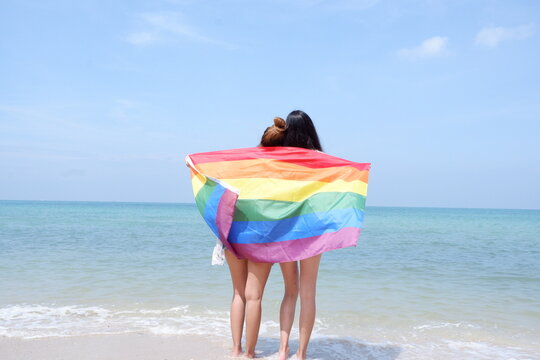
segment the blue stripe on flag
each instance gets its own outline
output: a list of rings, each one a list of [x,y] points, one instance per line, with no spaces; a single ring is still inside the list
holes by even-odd
[[[362,227],[364,215],[363,211],[355,208],[338,209],[325,212],[311,213],[281,220],[271,221],[234,221],[229,234],[228,242],[245,244],[254,243],[268,243],[292,240],[316,236],[329,232],[333,232],[345,227]]]
[[[221,199],[226,189],[221,184],[216,184],[215,188],[209,197],[206,204],[203,217],[215,235],[219,238],[219,233],[216,222],[218,207]]]

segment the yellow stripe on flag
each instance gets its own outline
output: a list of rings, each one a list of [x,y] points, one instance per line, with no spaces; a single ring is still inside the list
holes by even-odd
[[[272,178],[253,178],[241,179],[222,179],[222,181],[238,189],[240,194],[238,199],[262,199],[299,202],[317,193],[326,192],[353,192],[361,195],[366,196],[367,192],[367,184],[359,180],[348,182],[341,180],[337,180],[330,183],[326,182],[314,181],[288,180]]]
[[[195,196],[197,195],[197,194],[204,185],[206,181],[206,177],[200,174],[195,172],[192,169],[192,179],[191,177],[193,191]]]

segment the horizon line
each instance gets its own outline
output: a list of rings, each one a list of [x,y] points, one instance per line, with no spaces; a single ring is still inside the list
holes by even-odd
[[[136,204],[157,204],[180,205],[195,205],[195,202],[179,202],[147,201],[126,201],[104,200],[30,200],[8,199],[0,199],[0,202],[63,202],[70,203],[68,202],[77,203],[113,203]],[[366,205],[366,207],[402,208],[414,208],[437,209],[453,209],[476,210],[525,210],[538,211],[540,208],[499,208],[477,207],[465,207],[431,206],[415,206],[393,205]]]

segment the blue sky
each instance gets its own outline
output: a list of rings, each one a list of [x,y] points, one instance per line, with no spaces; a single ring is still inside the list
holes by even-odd
[[[373,162],[367,205],[459,207],[540,208],[540,1],[337,0],[137,1],[2,1],[0,10],[0,199],[193,202],[192,194],[183,158],[188,153],[254,146],[275,115],[285,117],[291,110],[301,109],[310,114],[317,127],[326,153],[360,162]]]

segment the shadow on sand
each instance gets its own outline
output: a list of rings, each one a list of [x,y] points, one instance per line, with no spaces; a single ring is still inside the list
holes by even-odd
[[[319,337],[317,338],[312,338],[309,344],[308,351],[308,359],[313,360],[390,360],[395,360],[401,352],[400,346],[385,344],[373,344],[365,343],[353,338],[335,337]],[[279,339],[275,338],[265,338],[263,337],[258,339],[257,348],[257,358],[276,359],[278,355],[277,351],[279,347]],[[290,342],[291,354],[290,359],[295,359],[294,354],[298,347],[298,341],[294,340]]]

